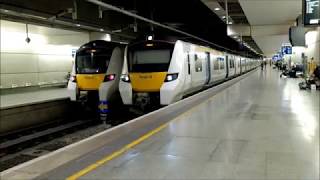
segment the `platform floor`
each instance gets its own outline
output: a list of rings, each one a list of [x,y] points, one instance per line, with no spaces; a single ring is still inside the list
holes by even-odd
[[[52,88],[50,89],[38,90],[30,92],[24,92],[9,94],[1,95],[0,98],[0,108],[8,108],[21,106],[33,104],[38,103],[46,102],[54,100],[58,100],[68,98],[67,89],[68,88]]]
[[[255,179],[291,179],[319,179],[319,91],[300,91],[297,85],[300,79],[280,79],[278,70],[268,69],[262,73],[260,69],[249,76],[171,121],[168,126],[120,156],[100,165],[86,172],[79,179],[85,180],[92,179],[96,180],[101,179]],[[81,166],[81,162],[100,164],[99,159],[85,157],[74,161],[67,166]],[[91,153],[96,157],[108,156],[104,153],[108,146]],[[59,171],[54,174],[48,175],[47,178],[59,177]]]

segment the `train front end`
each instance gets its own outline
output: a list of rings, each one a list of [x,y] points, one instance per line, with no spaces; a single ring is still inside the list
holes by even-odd
[[[71,75],[68,85],[69,96],[72,101],[80,102],[99,111],[103,114],[107,114],[108,108],[108,99],[118,88],[119,76],[117,82],[117,77],[121,72],[122,60],[120,59],[116,62],[111,62],[117,60],[114,56],[115,52],[116,44],[110,42],[102,41],[92,41],[80,47],[76,54],[75,61]],[[117,68],[111,68],[110,66],[115,63],[121,63]],[[118,57],[122,57],[123,54],[119,53]],[[106,118],[101,117],[102,120]],[[118,69],[118,73],[116,69]]]
[[[141,41],[143,42],[133,43],[127,46],[125,54],[124,65],[122,70],[122,74],[119,86],[119,90],[124,104],[136,106],[143,110],[161,105],[160,98],[161,94],[160,90],[164,83],[176,80],[178,77],[178,73],[172,74],[168,72],[175,44],[170,42],[162,41]]]

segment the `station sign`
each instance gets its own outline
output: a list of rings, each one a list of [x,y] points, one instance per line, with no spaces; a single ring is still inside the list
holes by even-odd
[[[303,0],[303,17],[304,25],[308,26],[319,26],[320,24],[320,0]]]
[[[275,54],[272,58],[273,61],[278,61],[282,59],[280,54]]]
[[[281,51],[282,55],[287,55],[292,54],[292,46],[282,46]]]

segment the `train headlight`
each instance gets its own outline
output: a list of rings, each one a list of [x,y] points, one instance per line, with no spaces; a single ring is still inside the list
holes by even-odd
[[[72,75],[70,78],[71,83],[72,82],[76,82],[76,76]]]
[[[114,74],[108,74],[110,75],[106,75],[104,79],[104,82],[113,81],[114,80],[116,75]]]
[[[120,78],[123,82],[130,82],[130,79],[128,75],[126,74],[122,74]]]
[[[166,79],[165,77],[165,82],[169,82],[177,79],[178,77],[178,73],[173,73],[171,74],[167,74]]]

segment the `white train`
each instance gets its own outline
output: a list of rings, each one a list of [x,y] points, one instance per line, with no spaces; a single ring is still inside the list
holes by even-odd
[[[155,103],[161,105],[168,105],[177,101],[190,94],[230,77],[239,75],[257,67],[261,62],[257,59],[252,59],[227,53],[210,48],[186,42],[179,40],[172,42],[157,40],[147,40],[138,42],[130,43],[125,50],[124,60],[119,88],[120,94],[124,104],[138,106],[143,109],[148,106]]]
[[[86,102],[89,106],[98,107],[100,112],[100,116],[102,120],[105,120],[108,112],[109,112],[109,106],[110,102],[115,101],[117,94],[119,95],[118,87],[122,68],[123,65],[124,49],[121,44],[100,40],[96,40],[83,45],[77,50],[75,60],[68,85],[68,91],[71,101]]]

